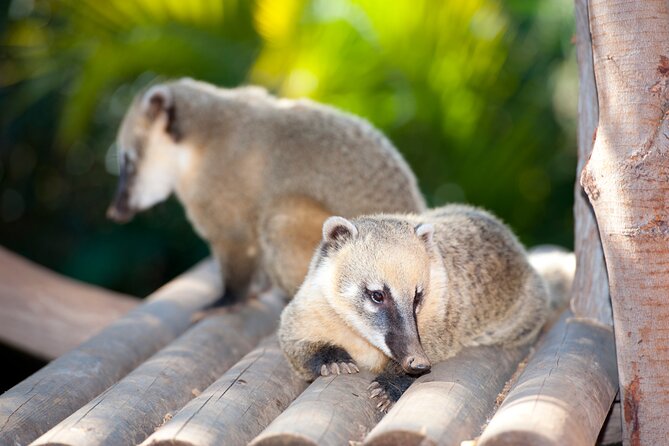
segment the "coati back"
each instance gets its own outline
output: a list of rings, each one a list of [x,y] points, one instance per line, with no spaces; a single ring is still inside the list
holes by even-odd
[[[545,282],[530,264],[525,250],[507,227],[486,211],[463,205],[450,205],[420,214],[367,216],[350,220],[333,216],[324,223],[322,241],[312,260],[306,279],[294,299],[283,312],[279,334],[282,347],[294,369],[307,380],[332,373],[354,372],[359,366],[379,373],[377,395],[383,391],[392,400],[400,396],[396,390],[406,388],[415,375],[428,371],[431,364],[451,357],[464,347],[483,345],[517,346],[533,341],[546,320],[550,299]]]
[[[308,100],[277,99],[258,87],[222,89],[188,78],[155,86],[137,96],[123,120],[118,137],[121,168],[118,192],[107,214],[117,221],[127,221],[138,211],[146,209],[176,193],[195,229],[209,244],[220,265],[228,295],[243,295],[253,275],[261,269],[285,292],[292,295],[304,278],[313,250],[319,242],[323,220],[334,214],[350,217],[366,213],[422,211],[425,207],[414,176],[399,153],[385,137],[364,120]]]

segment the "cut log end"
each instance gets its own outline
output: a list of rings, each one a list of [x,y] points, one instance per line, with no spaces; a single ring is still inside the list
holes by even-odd
[[[391,432],[382,433],[369,440],[364,442],[364,446],[390,446],[394,445],[413,446],[423,446],[437,444],[428,439],[425,434],[414,430],[403,430],[399,429]]]
[[[496,446],[516,446],[520,445],[527,446],[565,446],[565,444],[556,441],[543,433],[530,430],[520,430],[506,432],[501,435],[493,435],[489,437],[486,444],[492,444]]]
[[[306,436],[295,433],[282,433],[269,437],[265,437],[252,442],[252,446],[319,446],[318,442]]]

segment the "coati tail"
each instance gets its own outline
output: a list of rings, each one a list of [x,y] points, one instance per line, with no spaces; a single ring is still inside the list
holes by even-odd
[[[575,272],[576,262],[575,255],[558,246],[550,245],[540,245],[529,250],[529,261],[533,268],[539,273],[546,283],[549,291],[549,320],[558,317],[568,306],[571,295],[571,290]]]

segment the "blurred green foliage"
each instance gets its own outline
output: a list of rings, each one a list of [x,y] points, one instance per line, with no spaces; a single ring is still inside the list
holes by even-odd
[[[491,209],[512,225],[527,245],[552,242],[572,246],[571,205],[575,166],[575,132],[577,85],[571,0],[393,0],[130,0],[13,0],[4,6],[0,20],[0,196],[1,244],[65,274],[137,295],[146,294],[208,252],[191,230],[178,204],[172,199],[121,227],[106,221],[103,214],[114,189],[116,169],[113,144],[116,129],[134,93],[153,79],[189,76],[225,86],[253,83],[264,85],[277,94],[290,97],[307,96],[366,117],[390,137],[412,165],[430,205],[462,200]]]

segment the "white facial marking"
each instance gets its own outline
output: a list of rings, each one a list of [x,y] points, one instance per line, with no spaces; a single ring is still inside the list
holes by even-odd
[[[166,124],[159,118],[147,137],[145,149],[141,159],[137,161],[137,169],[135,181],[130,198],[130,206],[139,210],[146,209],[168,198],[175,188],[181,174],[192,166],[192,149],[184,144],[176,144],[164,130]],[[132,151],[128,151],[129,157]]]
[[[315,272],[309,286],[314,285],[326,299],[331,308],[337,310],[341,306],[336,302],[337,298],[335,271],[334,265],[327,257]],[[380,350],[387,356],[393,358],[385,341],[385,335],[382,333],[373,332],[367,324],[356,314],[344,314],[337,312],[343,319],[345,323],[371,344]],[[348,300],[361,299],[359,287],[354,284],[349,284],[343,291],[343,297]],[[366,301],[364,304],[369,312],[378,311],[378,307],[370,301]],[[383,286],[378,286],[379,291],[383,289]]]
[[[180,147],[178,151],[178,160],[179,168],[180,172],[184,172],[190,169],[192,165],[193,161],[193,152],[186,147]]]
[[[356,315],[350,315],[346,319],[349,325],[357,331],[361,336],[388,356],[392,357],[389,349],[385,341],[385,335],[381,333],[372,330],[361,318]],[[343,293],[346,299],[365,299],[364,304],[365,310],[371,313],[375,313],[379,311],[379,307],[370,300],[360,296],[359,287],[351,283],[345,288]],[[384,286],[368,285],[368,290],[382,291]]]

